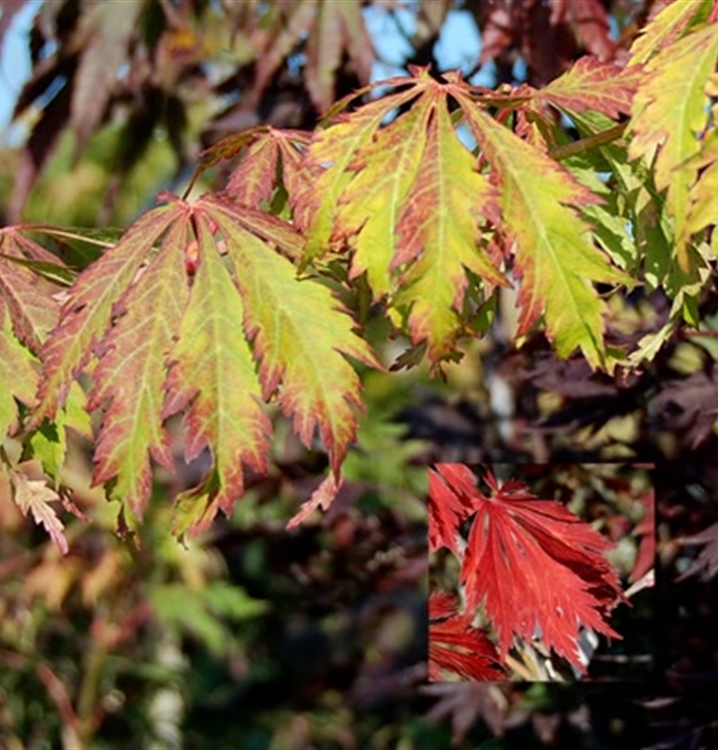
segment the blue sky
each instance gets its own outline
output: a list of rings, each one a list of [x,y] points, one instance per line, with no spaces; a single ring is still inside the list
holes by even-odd
[[[33,0],[16,15],[5,38],[0,63],[0,129],[4,129],[8,125],[16,98],[25,82],[30,75],[31,67],[27,46],[26,36],[32,24],[32,20],[41,3],[40,0]]]

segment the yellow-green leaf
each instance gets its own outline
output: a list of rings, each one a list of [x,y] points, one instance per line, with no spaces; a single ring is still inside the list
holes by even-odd
[[[687,245],[689,237],[688,218],[691,207],[690,189],[697,176],[697,167],[691,158],[698,154],[701,145],[698,137],[703,131],[708,120],[706,88],[715,69],[718,52],[718,24],[713,24],[690,34],[667,46],[646,64],[645,79],[635,96],[629,128],[634,135],[629,147],[629,155],[634,160],[646,155],[650,160],[655,157],[655,183],[659,190],[667,189],[666,205],[675,222],[676,256],[683,270],[688,271],[690,267]]]
[[[577,348],[581,349],[593,368],[604,364],[603,316],[605,306],[591,282],[630,283],[629,279],[611,264],[607,257],[592,243],[589,234],[590,226],[580,217],[574,207],[595,203],[598,199],[559,164],[526,143],[478,109],[465,107],[473,132],[491,165],[500,196],[502,226],[515,243],[515,269],[520,278],[519,303],[521,307],[518,336],[524,334],[543,313],[548,337],[553,341],[559,356],[566,357]]]
[[[310,279],[298,279],[292,264],[259,239],[242,228],[233,216],[234,208],[229,204],[207,199],[200,205],[207,217],[217,224],[224,238],[244,302],[244,328],[249,339],[253,342],[254,354],[259,363],[259,374],[265,400],[277,393],[284,412],[292,417],[295,430],[305,445],[310,445],[317,426],[330,455],[331,467],[337,475],[348,445],[355,437],[357,420],[355,411],[359,406],[359,377],[344,355],[350,356],[370,366],[380,367],[367,344],[354,333],[352,320],[339,302],[326,287]]]

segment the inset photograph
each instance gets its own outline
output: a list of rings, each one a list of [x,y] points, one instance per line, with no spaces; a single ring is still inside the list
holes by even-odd
[[[531,682],[637,680],[649,679],[655,666],[654,588],[655,532],[655,494],[650,464],[484,464],[439,463],[429,470],[429,537],[430,565],[429,680],[434,681],[527,681]]]

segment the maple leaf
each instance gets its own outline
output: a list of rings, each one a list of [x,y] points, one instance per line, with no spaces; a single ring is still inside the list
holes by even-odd
[[[646,25],[631,46],[629,65],[647,63],[651,57],[674,42],[700,13],[701,7],[708,4],[703,0],[697,2],[671,2]]]
[[[410,266],[401,278],[401,289],[394,300],[397,306],[406,305],[410,308],[409,325],[414,343],[427,340],[429,358],[437,360],[449,355],[459,323],[458,318],[468,288],[467,270],[472,271],[490,287],[496,284],[509,285],[508,281],[494,266],[487,252],[479,248],[480,235],[478,229],[483,214],[496,218],[494,190],[486,178],[477,171],[475,159],[457,138],[444,102],[440,100],[433,108],[427,134],[422,166],[400,212],[397,229],[399,246],[392,262],[394,268],[411,261]]]
[[[41,348],[49,332],[58,322],[59,307],[55,300],[40,287],[38,277],[29,266],[28,260],[63,267],[62,261],[34,242],[23,235],[19,226],[0,230],[0,298],[6,305],[12,321],[14,333],[22,343],[37,354]]]
[[[424,695],[436,697],[437,701],[423,718],[432,723],[444,723],[450,717],[452,730],[452,743],[456,746],[461,746],[466,736],[477,721],[481,718],[496,737],[502,735],[510,721],[508,717],[510,708],[509,703],[498,685],[469,682],[453,682],[455,683],[432,684],[420,687],[420,692]]]
[[[309,146],[309,169],[317,171],[313,195],[303,195],[298,202],[299,220],[308,234],[308,257],[317,257],[330,248],[348,245],[352,251],[350,279],[365,273],[375,301],[396,292],[391,306],[407,315],[413,343],[426,342],[429,357],[434,363],[449,356],[461,327],[460,315],[467,291],[469,270],[485,281],[488,295],[493,284],[508,284],[481,244],[481,224],[486,218],[498,219],[493,188],[477,169],[477,160],[459,140],[447,108],[454,88],[465,87],[457,75],[445,74],[446,84],[434,80],[425,69],[412,67],[412,77],[390,79],[382,84],[406,88],[348,114],[344,113]],[[386,117],[415,98],[411,108],[381,128]],[[392,170],[386,170],[386,152],[392,152]],[[310,222],[303,218],[311,213],[315,218]],[[348,98],[336,108],[348,105]]]
[[[76,132],[75,154],[80,153],[103,116],[112,92],[117,82],[119,69],[126,58],[131,38],[136,33],[137,23],[143,4],[137,0],[132,0],[121,5],[114,3],[102,3],[90,6],[82,16],[74,40],[76,46],[84,46],[75,77],[70,113],[70,125]]]
[[[300,281],[292,264],[242,228],[234,218],[237,212],[231,204],[214,199],[208,199],[200,205],[222,232],[230,259],[234,265],[238,285],[245,303],[244,329],[258,361],[263,397],[268,400],[276,391],[285,414],[292,417],[295,430],[305,445],[310,446],[316,426],[329,451],[332,468],[336,477],[347,447],[356,434],[356,408],[360,406],[358,376],[345,357],[349,356],[371,367],[382,369],[366,343],[353,332],[351,318],[327,288],[309,279]]]
[[[175,464],[164,421],[176,413],[184,413],[184,454],[189,462],[209,448],[213,465],[198,487],[178,498],[175,531],[195,533],[205,528],[219,509],[228,514],[244,488],[243,464],[261,472],[265,470],[271,425],[262,404],[275,395],[304,443],[310,445],[317,427],[328,450],[336,479],[348,445],[355,438],[360,380],[346,356],[380,368],[369,348],[353,331],[351,318],[328,289],[314,280],[297,278],[295,267],[263,238],[297,254],[301,241],[295,230],[275,218],[225,200],[204,198],[192,206],[176,199],[141,216],[120,241],[78,277],[62,310],[60,321],[41,351],[46,368],[32,422],[36,428],[44,417],[54,418],[76,376],[94,366],[87,410],[104,409],[96,441],[94,483],[110,483],[111,494],[126,503],[137,517],[141,516],[153,485],[151,459],[170,468]]]
[[[288,129],[281,130],[267,126],[258,126],[247,131],[228,136],[202,153],[200,171],[242,152],[242,160],[232,171],[224,191],[240,204],[256,209],[261,208],[262,202],[270,203],[277,188],[284,187],[289,197],[289,202],[293,205],[295,196],[302,190],[306,177],[301,167],[302,155],[309,143],[310,137],[306,132]]]
[[[10,475],[13,488],[13,498],[18,507],[25,516],[31,512],[35,522],[44,526],[54,544],[58,547],[63,554],[67,554],[69,548],[64,533],[64,526],[49,503],[60,499],[56,491],[52,489],[42,480],[32,480],[15,471],[11,471]]]
[[[151,491],[152,474],[149,456],[171,470],[174,466],[169,437],[162,424],[162,407],[165,400],[164,382],[166,371],[165,362],[187,302],[188,292],[182,253],[190,241],[191,231],[189,214],[179,215],[163,239],[152,262],[138,274],[131,288],[112,306],[113,325],[93,350],[99,361],[92,375],[93,383],[87,406],[90,412],[108,402],[95,445],[94,457],[96,468],[93,480],[96,485],[116,477],[113,494],[128,503],[135,516],[140,518]]]
[[[69,297],[62,307],[59,322],[43,346],[40,354],[44,364],[44,377],[38,394],[39,402],[32,423],[36,426],[45,417],[52,419],[57,411],[64,403],[71,383],[93,357],[94,351],[111,326],[114,307],[124,297],[128,295],[139,269],[154,245],[177,216],[176,205],[165,205],[150,211],[131,226],[118,244],[85,270],[77,279],[70,291]]]
[[[271,426],[261,407],[261,389],[255,373],[251,349],[240,331],[244,313],[242,301],[230,276],[220,259],[217,243],[205,214],[194,211],[199,249],[199,262],[186,309],[179,327],[178,337],[168,356],[170,369],[165,385],[167,396],[162,412],[163,419],[184,410],[185,454],[187,462],[197,458],[204,449],[211,448],[218,487],[212,498],[213,505],[229,514],[236,499],[244,492],[242,461],[260,472],[265,471],[265,458]]]
[[[630,114],[634,93],[642,79],[640,66],[623,69],[613,64],[600,62],[595,56],[583,56],[565,73],[534,93],[536,99],[547,102],[567,112],[582,112],[589,109],[615,119],[621,114]]]
[[[526,143],[478,109],[469,105],[463,93],[457,93],[472,130],[493,169],[493,175],[499,189],[503,229],[515,242],[516,269],[521,279],[518,300],[521,307],[517,335],[524,335],[543,313],[548,337],[552,340],[560,357],[565,358],[578,346],[593,368],[604,362],[603,317],[605,306],[592,287],[591,282],[631,284],[629,278],[611,265],[608,259],[587,237],[590,227],[572,208],[599,202],[599,198],[581,184],[559,164]]]
[[[689,34],[667,46],[647,62],[644,73],[644,80],[635,95],[629,129],[634,135],[629,145],[629,155],[633,160],[647,155],[649,161],[655,153],[655,184],[659,190],[666,190],[666,206],[675,223],[675,253],[681,268],[687,273],[693,265],[688,253],[689,225],[688,221],[691,210],[690,188],[697,176],[697,165],[694,158],[701,150],[701,142],[697,136],[703,133],[709,118],[706,88],[714,71],[718,54],[718,25],[713,24]]]
[[[661,390],[652,401],[652,405],[667,428],[674,432],[682,433],[691,449],[694,449],[710,437],[718,420],[718,366],[714,363],[704,371],[700,371],[680,380],[670,380],[665,383]]]
[[[551,9],[550,25],[555,25],[562,21],[567,14],[576,29],[577,36],[581,39],[586,49],[602,60],[610,59],[615,54],[616,43],[611,39],[609,18],[606,9],[599,0],[552,0]]]
[[[36,404],[35,396],[40,377],[36,368],[37,359],[17,339],[12,329],[11,317],[1,296],[0,298],[0,382],[2,386],[0,390],[0,441],[9,433],[13,434],[19,427],[17,400],[29,408]]]
[[[499,658],[494,646],[484,633],[471,625],[472,616],[466,613],[457,615],[458,600],[454,595],[441,591],[432,591],[429,600],[429,679],[433,681],[445,681],[444,672],[461,678],[479,681],[494,681],[502,679],[505,675],[498,666]]]
[[[443,547],[449,548],[459,557],[462,553],[459,549],[459,527],[472,511],[472,505],[465,492],[457,494],[456,488],[462,486],[469,489],[469,497],[474,488],[473,475],[469,469],[461,464],[442,464],[442,475],[449,476],[453,489],[449,488],[435,471],[429,469],[429,501],[428,505],[429,551],[434,552]]]
[[[344,221],[351,220],[345,230],[336,217],[342,195],[353,175],[356,156],[365,147],[370,148],[377,130],[389,113],[405,104],[417,95],[415,91],[409,90],[392,94],[364,105],[354,112],[348,113],[340,111],[364,91],[357,92],[339,101],[331,111],[339,112],[331,126],[316,133],[309,148],[305,168],[310,177],[298,196],[294,219],[307,237],[306,260],[320,258],[332,249],[341,247],[349,235],[364,224],[370,215],[359,205],[353,208],[361,213],[355,218],[347,215],[348,207],[344,209]],[[378,229],[371,232],[371,237],[381,242],[363,242],[361,233],[354,242],[355,251],[350,268],[350,278],[355,278],[367,270],[372,290],[377,298],[388,292],[390,287],[388,272],[393,247],[394,211],[389,211],[386,218],[383,210],[373,217],[384,229],[383,237]],[[402,188],[402,180],[407,167],[382,171],[381,185],[386,195],[396,196]],[[395,85],[412,79],[400,78],[382,82]],[[396,197],[389,207],[395,206]]]
[[[477,488],[467,487],[465,475],[457,486],[453,481],[451,472],[439,464],[435,467],[450,491],[470,502],[475,512],[461,569],[461,582],[465,586],[467,611],[472,612],[483,602],[488,617],[497,631],[499,656],[504,660],[515,635],[529,642],[539,627],[544,643],[569,661],[583,674],[586,670],[580,658],[578,641],[581,626],[611,637],[621,638],[606,622],[607,613],[614,604],[623,599],[617,574],[602,554],[613,545],[558,502],[536,499],[522,483],[510,480],[500,485],[489,471],[484,477],[492,492],[489,498]]]
[[[349,113],[343,113],[310,144],[305,169],[316,178],[297,200],[295,218],[308,235],[306,261],[347,245],[351,251],[350,279],[365,272],[375,300],[390,295],[391,312],[406,317],[413,344],[426,342],[429,359],[434,363],[450,356],[457,336],[461,333],[469,279],[480,278],[484,297],[491,295],[494,285],[508,283],[496,265],[500,260],[483,247],[482,224],[501,225],[507,236],[505,255],[511,253],[511,239],[515,240],[516,269],[522,278],[520,300],[522,307],[519,336],[526,332],[544,313],[548,335],[563,358],[579,346],[594,367],[604,362],[602,303],[590,282],[631,283],[588,238],[591,227],[575,210],[601,201],[556,162],[484,115],[482,98],[456,74],[443,74],[444,83],[433,79],[425,68],[411,67],[412,76],[381,82],[401,90]],[[451,99],[458,104],[492,169],[489,181],[471,152],[460,142],[455,126],[459,116],[449,117]],[[624,111],[630,82],[611,99],[604,85],[605,109]],[[410,109],[384,125],[384,120],[411,103]],[[353,98],[348,96],[333,110],[341,112]],[[386,170],[386,153],[392,153],[392,170]],[[574,107],[589,106],[574,94]],[[556,86],[556,101],[561,101],[561,86]],[[563,100],[570,101],[572,83]],[[487,96],[487,106],[497,98]]]

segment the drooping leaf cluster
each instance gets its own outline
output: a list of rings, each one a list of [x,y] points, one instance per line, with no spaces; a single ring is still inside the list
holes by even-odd
[[[588,55],[541,89],[527,84],[493,90],[470,85],[456,72],[435,76],[427,66],[363,88],[336,103],[313,133],[262,125],[224,139],[203,154],[198,172],[238,156],[224,190],[191,201],[172,197],[142,215],[109,250],[77,273],[36,242],[30,228],[5,228],[0,238],[3,391],[0,428],[25,437],[25,454],[40,457],[53,482],[58,480],[68,426],[88,435],[89,414],[100,414],[94,443],[95,477],[139,519],[152,491],[152,462],[167,467],[208,456],[210,465],[197,487],[177,497],[177,532],[204,530],[220,508],[228,514],[244,490],[246,471],[265,472],[271,448],[271,402],[277,402],[305,446],[321,445],[328,451],[331,473],[296,519],[303,520],[316,506],[327,508],[341,485],[341,463],[355,436],[361,400],[357,366],[383,368],[350,315],[380,314],[411,343],[400,364],[427,358],[434,370],[459,357],[461,339],[490,332],[506,289],[514,289],[519,315],[512,339],[516,342],[541,329],[562,359],[579,350],[591,369],[614,373],[649,361],[678,326],[698,323],[698,304],[716,263],[712,179],[715,125],[712,104],[718,32],[710,2],[700,2],[691,13],[670,5],[645,28],[623,67]],[[611,316],[630,288],[665,291],[672,306],[664,324],[635,343],[616,340]],[[182,414],[183,434],[175,445],[167,422]],[[321,4],[321,13],[346,29],[347,17]],[[691,71],[690,81],[678,80],[675,59]],[[576,13],[557,3],[555,20]],[[566,120],[576,129],[573,141],[566,132]]]

